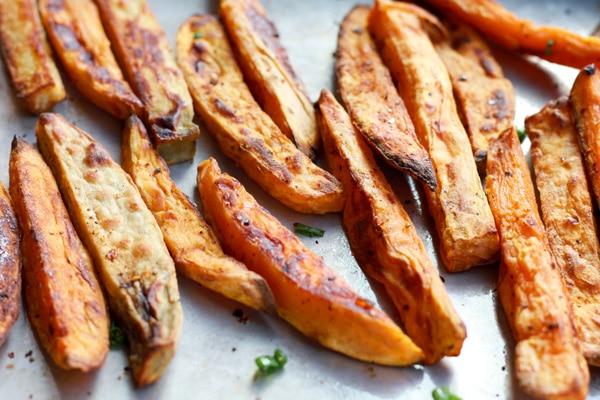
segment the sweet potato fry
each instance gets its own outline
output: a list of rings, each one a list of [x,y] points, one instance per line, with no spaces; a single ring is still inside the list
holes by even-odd
[[[183,71],[193,97],[196,111],[206,125],[208,130],[215,138],[222,152],[242,168],[250,178],[281,203],[295,211],[307,213],[325,213],[339,211],[343,208],[344,195],[341,184],[335,177],[315,164],[284,135],[256,102],[245,83],[238,67],[224,31],[216,17],[209,15],[194,15],[182,24],[176,37],[177,59]]]
[[[95,262],[100,280],[107,294],[110,309],[119,325],[123,327],[129,343],[129,359],[133,380],[137,386],[144,386],[154,382],[161,376],[175,352],[182,324],[182,313],[174,265],[155,219],[144,203],[131,178],[114,162],[105,148],[84,131],[69,123],[58,114],[45,113],[40,115],[36,129],[36,134],[41,151],[52,170],[75,226]]]
[[[344,280],[324,264],[323,259],[306,248],[293,232],[284,227],[276,218],[258,204],[234,177],[222,173],[214,159],[209,159],[198,166],[198,185],[206,218],[221,238],[225,251],[246,264],[251,269],[263,276],[273,291],[279,315],[305,335],[318,341],[324,346],[354,358],[380,364],[403,366],[422,361],[423,353],[384,312],[376,308],[372,303],[356,294]]]
[[[279,35],[274,24],[268,17],[259,0],[220,0],[220,14],[231,44],[250,90],[259,103],[283,133],[295,142],[296,146],[313,160],[320,143],[320,139],[313,104],[310,100],[305,86],[292,67],[285,49],[279,39]]]
[[[346,188],[347,198],[343,212],[343,227],[348,237],[353,254],[366,273],[383,284],[398,310],[407,334],[423,350],[426,364],[433,364],[446,355],[459,355],[466,333],[465,326],[453,307],[437,270],[430,260],[424,245],[404,208],[379,168],[367,144],[355,130],[349,117],[330,92],[324,89],[318,101],[318,121],[328,162]]]
[[[133,113],[141,114],[142,104],[124,78],[110,47],[110,43],[103,28],[97,8],[92,0],[38,0],[40,15],[53,48],[65,71],[77,89],[90,101],[120,119],[124,119]]]
[[[258,310],[275,313],[275,306],[271,291],[264,279],[233,258],[225,255],[212,228],[205,222],[195,205],[189,199],[176,185],[170,177],[168,166],[152,146],[142,122],[135,116],[131,116],[125,123],[121,156],[123,170],[129,173],[139,190],[146,204],[153,214],[164,235],[165,242],[174,260],[177,272],[210,289]]]
[[[66,98],[66,92],[60,74],[52,56],[52,52],[47,40],[40,18],[36,0],[0,0],[0,41],[2,48],[2,54],[17,97],[28,112],[36,114],[47,111]]]
[[[547,104],[540,112],[526,118],[525,123],[526,131],[532,143],[530,152],[535,173],[535,182],[538,190],[542,214],[550,246],[574,306],[575,324],[578,330],[584,356],[590,365],[600,365],[600,271],[600,245],[597,234],[597,227],[593,213],[593,202],[579,145],[579,139],[576,131],[568,98],[564,96]]]
[[[529,20],[520,18],[502,6],[499,2],[490,0],[424,0],[428,3],[446,14],[462,20],[469,25],[475,28],[492,41],[509,50],[525,54],[534,55],[549,61],[576,68],[581,68],[588,64],[600,61],[600,38],[591,36],[582,36],[571,31],[557,27],[536,24]]]
[[[403,101],[398,94],[388,69],[383,63],[368,30],[367,21],[370,7],[366,6],[357,6],[348,13],[341,25],[338,38],[336,57],[337,82],[342,99],[356,127],[372,147],[376,151],[393,167],[408,173],[435,191],[436,179],[432,164],[428,154],[416,137],[413,124]]]
[[[583,399],[587,396],[589,381],[589,371],[578,340],[572,317],[573,313],[572,305],[552,255],[538,210],[529,170],[514,127],[506,131],[495,141],[491,143],[488,149],[486,187],[500,236],[502,254],[499,274],[498,293],[514,337],[517,343],[515,353],[515,371],[518,384],[529,395],[542,399]]]
[[[22,245],[23,268],[22,272],[24,304],[30,322],[41,343],[57,366],[66,369],[78,369],[86,372],[101,367],[104,363],[109,350],[109,317],[103,293],[95,274],[93,261],[77,234],[69,216],[52,173],[36,149],[22,139],[14,137],[10,157],[10,191],[14,202],[17,218],[23,234]]]
[[[446,17],[442,22],[446,28],[449,35],[445,40],[440,40],[435,43],[438,52],[445,64],[451,78],[459,113],[470,139],[473,153],[480,172],[485,172],[485,161],[489,142],[493,141],[505,130],[513,126],[515,111],[515,96],[512,84],[503,74],[502,68],[495,59],[488,45],[476,31],[465,24]]]
[[[20,232],[16,218],[11,198],[2,181],[0,181],[0,297],[0,347],[5,342],[13,326],[20,314],[21,282],[21,271]]]
[[[476,265],[491,263],[499,258],[499,240],[493,218],[478,173],[467,134],[459,118],[453,98],[452,84],[448,75],[439,71],[445,71],[445,66],[436,51],[428,35],[428,30],[445,31],[436,18],[417,6],[406,3],[377,0],[371,11],[369,19],[369,28],[375,38],[385,63],[389,68],[413,121],[418,138],[428,151],[436,172],[437,186],[435,192],[426,190],[425,194],[440,238],[440,254],[447,269],[452,272],[465,270]]]
[[[199,127],[193,122],[194,114],[193,103],[184,78],[178,67],[166,36],[145,0],[96,0],[101,18],[117,59],[123,70],[125,76],[144,106],[143,118],[148,128],[152,141],[163,158],[169,164],[176,163],[193,159],[196,149],[196,140],[200,133]]]

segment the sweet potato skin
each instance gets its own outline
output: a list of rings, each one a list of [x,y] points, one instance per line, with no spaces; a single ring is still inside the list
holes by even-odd
[[[338,38],[335,63],[339,92],[355,126],[370,144],[372,149],[377,152],[393,167],[409,174],[426,185],[433,191],[436,186],[436,179],[432,164],[428,154],[416,137],[413,124],[403,101],[397,92],[388,69],[383,64],[368,30],[367,21],[370,7],[366,6],[357,6],[348,13],[341,24]]]
[[[295,234],[280,224],[276,218],[258,204],[239,182],[230,176],[221,173],[215,159],[209,159],[198,166],[198,185],[206,218],[215,229],[222,241],[225,251],[246,264],[251,269],[263,276],[272,289],[280,316],[301,332],[329,348],[354,358],[385,365],[409,365],[422,361],[423,353],[388,316],[367,300],[357,295],[343,279],[325,265],[322,259],[305,247]]]
[[[440,72],[445,70],[445,66],[436,52],[428,35],[429,30],[444,32],[444,29],[436,18],[422,9],[412,4],[382,0],[377,0],[369,15],[369,28],[375,39],[385,64],[389,67],[415,126],[418,138],[428,151],[436,172],[437,186],[435,192],[425,191],[430,212],[433,217],[440,240],[440,254],[447,269],[452,272],[462,271],[477,265],[490,264],[499,258],[499,245],[498,236],[489,205],[487,201],[472,153],[469,140],[456,110],[451,82],[448,75]]]
[[[303,83],[292,67],[285,49],[279,39],[279,35],[274,24],[268,17],[259,0],[220,0],[219,11],[233,49],[244,75],[245,80],[250,90],[258,102],[279,128],[288,138],[292,139],[301,152],[314,159],[320,146],[320,137],[313,104]]]
[[[178,62],[183,71],[193,97],[198,114],[216,140],[221,151],[243,169],[245,173],[268,193],[287,207],[298,212],[320,214],[339,211],[343,208],[344,194],[342,186],[335,177],[315,164],[285,136],[256,102],[245,83],[227,39],[225,32],[216,17],[209,15],[196,15],[188,19],[180,28],[176,37]]]
[[[51,171],[35,148],[19,137],[14,137],[10,158],[10,189],[19,223],[23,234],[22,247],[23,267],[22,271],[24,306],[31,324],[38,338],[56,365],[64,369],[76,369],[86,372],[99,368],[104,364],[109,350],[109,317],[103,293],[96,277],[92,260],[87,250],[82,243],[72,224]]]
[[[12,200],[2,181],[0,181],[0,298],[0,348],[8,337],[12,327],[17,320],[20,314],[21,280],[21,254],[20,250],[21,234],[16,217]]]
[[[132,178],[139,190],[146,204],[153,214],[162,231],[167,246],[174,260],[177,272],[212,290],[260,311],[275,313],[275,306],[272,294],[264,279],[233,258],[225,255],[212,228],[205,222],[197,208],[190,200],[176,185],[170,177],[169,168],[153,147],[140,119],[134,115],[127,119],[123,133],[123,143],[121,155],[121,166]]]
[[[582,354],[573,320],[573,308],[551,252],[538,210],[529,170],[515,130],[511,129],[502,134],[488,149],[486,187],[501,239],[502,255],[499,274],[498,294],[516,342],[515,359],[515,371],[518,384],[527,393],[533,397],[547,399],[584,399],[587,395],[590,377],[586,361]]]
[[[430,259],[412,221],[379,168],[367,144],[354,129],[349,117],[341,106],[329,91],[323,90],[318,101],[318,119],[328,162],[346,188],[348,197],[343,211],[343,226],[348,238],[352,252],[360,265],[366,273],[383,284],[399,312],[405,331],[424,352],[426,364],[434,364],[446,355],[457,356],[467,335],[465,327],[453,306],[437,270]]]
[[[141,115],[142,104],[124,78],[110,47],[110,43],[106,35],[96,6],[92,0],[38,0],[40,15],[50,41],[63,68],[79,91],[90,101],[120,119],[124,119],[133,113]]]

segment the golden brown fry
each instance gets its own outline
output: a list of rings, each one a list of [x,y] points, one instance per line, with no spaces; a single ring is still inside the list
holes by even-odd
[[[175,352],[182,325],[182,313],[174,265],[155,219],[144,203],[131,178],[114,162],[105,148],[86,133],[68,122],[58,114],[44,113],[39,118],[36,131],[39,146],[57,181],[73,222],[95,262],[99,277],[107,294],[110,308],[119,325],[123,327],[129,343],[129,359],[133,380],[137,386],[144,386],[154,382],[161,376]]]
[[[318,101],[319,118],[324,146],[329,164],[343,183],[348,196],[343,212],[343,226],[348,238],[353,254],[365,272],[383,284],[398,310],[406,332],[425,353],[425,364],[433,364],[446,355],[454,356],[459,354],[466,335],[465,326],[453,307],[437,270],[430,260],[424,245],[408,215],[378,166],[366,142],[356,132],[348,115],[329,91],[323,90]]]
[[[223,29],[216,17],[209,15],[194,15],[180,27],[176,40],[178,61],[187,81],[195,103],[195,108],[210,132],[215,138],[222,152],[230,158],[269,194],[286,206],[298,212],[323,214],[342,210],[344,197],[341,185],[335,177],[315,164],[284,135],[256,102],[244,82]]]
[[[375,307],[371,302],[357,295],[343,279],[325,265],[323,259],[306,248],[293,232],[284,227],[276,218],[258,204],[236,179],[221,172],[215,160],[209,159],[198,166],[198,185],[206,218],[221,238],[224,250],[265,278],[273,291],[279,315],[304,334],[316,340],[326,347],[358,359],[385,365],[409,365],[422,361],[423,353],[386,314]]]
[[[66,92],[61,77],[52,57],[52,53],[45,34],[40,18],[36,0],[0,0],[0,39],[3,57],[18,99],[28,111],[35,114],[50,110],[52,107],[66,98]]]
[[[370,8],[366,6],[357,6],[348,13],[341,25],[338,38],[336,57],[336,69],[340,94],[354,124],[375,151],[382,155],[391,166],[408,173],[416,179],[429,186],[430,190],[435,190],[436,178],[429,155],[417,139],[412,121],[405,106],[394,85],[389,71],[382,62],[375,45],[368,31],[367,21]]]
[[[442,21],[449,35],[446,39],[434,43],[450,75],[460,116],[469,135],[473,154],[481,172],[485,173],[485,161],[489,142],[493,141],[505,130],[513,126],[515,111],[515,96],[512,84],[503,74],[501,67],[495,59],[488,46],[480,35],[473,29],[465,24],[447,18]]]
[[[467,135],[457,113],[451,82],[447,74],[439,73],[446,68],[432,45],[426,29],[444,30],[437,19],[426,11],[412,4],[382,0],[377,0],[370,14],[369,27],[375,38],[385,64],[389,67],[415,126],[417,136],[428,151],[436,172],[437,187],[435,192],[425,191],[431,213],[434,219],[440,239],[440,254],[445,266],[452,272],[465,270],[476,265],[491,263],[499,258],[499,240],[493,218],[476,167]]]
[[[176,62],[170,45],[163,30],[145,0],[96,0],[105,29],[113,47],[117,59],[122,68],[127,79],[142,102],[144,107],[143,118],[148,128],[152,141],[163,158],[169,164],[176,163],[193,159],[196,149],[196,140],[200,133],[199,127],[193,122],[194,114],[193,104],[184,78]]]
[[[597,234],[597,228],[593,213],[593,204],[577,135],[568,98],[564,96],[547,104],[540,112],[526,118],[525,125],[531,144],[530,152],[535,172],[535,180],[539,193],[542,215],[551,248],[574,306],[575,324],[578,330],[584,356],[591,365],[600,365],[600,271],[600,245]]]
[[[101,367],[104,363],[109,350],[109,317],[103,293],[95,274],[93,261],[76,232],[71,221],[52,173],[36,149],[22,139],[14,137],[10,157],[10,190],[23,237],[22,241],[24,306],[29,320],[41,343],[55,364],[64,369],[78,369],[86,372]]]
[[[0,295],[0,329],[0,347],[5,342],[10,332],[12,327],[18,318],[20,313],[21,279],[21,271],[20,232],[13,207],[11,198],[2,181],[0,181]]]
[[[529,171],[515,128],[508,130],[489,146],[487,162],[487,191],[501,239],[502,256],[500,266],[498,289],[499,296],[516,342],[515,359],[516,378],[519,385],[529,395],[542,399],[583,399],[587,396],[589,381],[589,371],[578,340],[572,317],[572,305],[552,255],[538,211],[534,190]]]
[[[528,20],[520,18],[503,7],[499,2],[490,0],[425,0],[430,4],[444,13],[460,19],[472,26],[492,41],[510,50],[526,54],[534,55],[549,61],[577,68],[581,68],[588,64],[600,61],[600,38],[590,36],[586,37],[565,29],[551,26],[538,25]]]
[[[121,158],[124,170],[129,173],[139,190],[146,204],[152,212],[163,233],[166,244],[174,260],[177,272],[210,289],[258,310],[275,313],[275,304],[271,291],[262,277],[251,271],[242,263],[224,254],[213,230],[204,220],[196,207],[171,179],[168,167],[152,146],[142,122],[134,115],[127,120],[124,130]]]
[[[259,0],[220,0],[220,14],[248,86],[257,100],[284,134],[294,141],[297,147],[308,156],[314,159],[320,144],[320,139],[313,104],[310,100],[304,85],[293,69],[285,50],[279,39],[279,35],[272,21],[268,17]]]
[[[133,113],[141,114],[142,104],[125,80],[112,52],[109,41],[102,26],[97,7],[92,0],[38,0],[41,18],[56,54],[66,72],[77,89],[85,95],[88,100],[120,119],[124,119]]]

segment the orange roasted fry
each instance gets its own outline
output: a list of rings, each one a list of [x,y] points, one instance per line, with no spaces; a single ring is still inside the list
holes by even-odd
[[[593,202],[583,160],[568,98],[564,96],[547,104],[540,112],[526,118],[525,123],[527,134],[531,142],[530,152],[535,173],[535,182],[539,192],[542,215],[551,248],[574,306],[575,323],[578,329],[584,356],[591,365],[600,365],[600,272],[600,245],[597,234],[597,227],[593,212]]]
[[[573,319],[573,308],[550,248],[538,210],[530,172],[514,127],[506,131],[495,141],[490,144],[488,151],[486,187],[500,236],[502,254],[499,274],[498,293],[516,343],[515,358],[515,371],[517,383],[528,394],[539,399],[586,399],[590,379],[588,367],[582,353]]]
[[[429,4],[446,14],[462,20],[482,33],[485,37],[509,50],[530,55],[534,55],[546,60],[572,67],[581,68],[588,64],[600,61],[600,38],[591,36],[583,36],[568,30],[557,27],[536,24],[529,20],[520,18],[509,11],[498,2],[491,0],[424,0]]]
[[[431,261],[413,223],[374,159],[373,154],[360,134],[356,132],[348,115],[329,91],[323,90],[318,101],[319,118],[324,146],[329,164],[346,189],[347,199],[343,212],[343,226],[348,238],[352,252],[366,273],[383,284],[399,312],[405,331],[424,352],[426,364],[433,364],[445,356],[455,356],[459,354],[466,335],[465,326],[455,310],[437,270]]]
[[[367,21],[370,8],[366,6],[356,6],[345,18],[340,27],[336,55],[336,68],[339,90],[343,101],[356,127],[372,147],[376,151],[393,167],[408,173],[435,191],[436,179],[432,164],[428,154],[416,137],[413,124],[403,101],[398,94],[388,69],[383,64],[368,30]]]
[[[257,203],[236,179],[221,172],[215,160],[209,159],[198,166],[198,185],[205,215],[220,237],[225,251],[246,264],[251,269],[263,276],[273,291],[279,315],[302,333],[316,340],[324,346],[356,359],[387,365],[403,366],[421,362],[424,354],[386,314],[366,299],[357,295],[343,279],[324,264],[323,258],[313,253],[299,240],[295,234],[286,228],[271,214]]]

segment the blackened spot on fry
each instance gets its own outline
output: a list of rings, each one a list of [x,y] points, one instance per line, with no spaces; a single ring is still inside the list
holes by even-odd
[[[584,67],[583,70],[586,74],[591,76],[591,75],[595,74],[596,70],[596,68],[595,64],[591,64]]]

